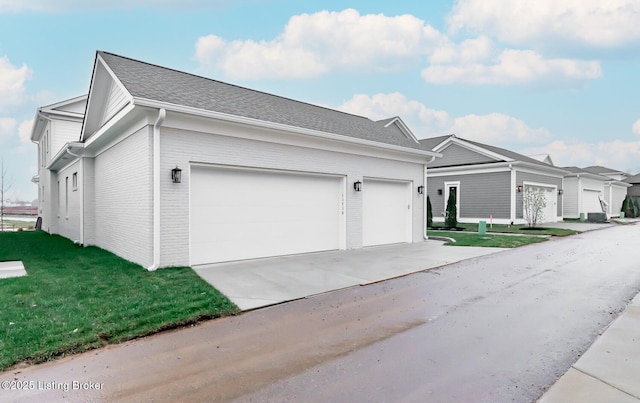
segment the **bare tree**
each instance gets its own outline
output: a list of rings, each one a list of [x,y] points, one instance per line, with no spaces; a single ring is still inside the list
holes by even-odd
[[[11,188],[13,184],[13,180],[7,179],[7,171],[4,166],[4,161],[3,157],[0,161],[0,231],[4,231],[4,215],[5,199],[5,195]]]
[[[543,211],[546,206],[546,198],[544,192],[539,189],[535,189],[528,187],[524,193],[523,202],[525,219],[529,227],[531,228],[535,227],[537,223],[544,219],[544,213]]]

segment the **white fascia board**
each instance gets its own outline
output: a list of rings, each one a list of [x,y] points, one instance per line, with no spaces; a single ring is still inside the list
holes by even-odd
[[[424,157],[441,157],[442,155],[436,152],[405,147],[350,137],[342,135],[324,132],[271,122],[228,114],[157,101],[141,98],[133,97],[133,105],[155,108],[163,108],[170,111],[220,120],[240,124],[305,135],[328,139],[343,142],[379,148]]]
[[[557,177],[562,178],[566,176],[570,176],[570,172],[556,167],[550,166],[544,166],[527,162],[521,161],[513,161],[512,164],[518,171],[523,172]]]
[[[586,178],[597,180],[604,182],[608,182],[611,181],[610,178],[605,177],[601,175],[595,174],[588,172],[580,172],[576,173],[571,173],[567,175],[565,175],[565,177],[569,177]]]
[[[81,140],[84,140],[86,136],[85,132],[86,128],[87,118],[89,114],[94,93],[93,89],[97,78],[98,67],[102,66],[112,79],[126,95],[129,105],[133,102],[133,97],[103,59],[97,54],[93,69],[89,92],[87,96],[87,103],[85,111],[84,118],[81,130]],[[110,119],[114,120],[118,114]],[[97,132],[91,136],[96,136]],[[102,128],[97,131],[101,131]]]
[[[81,154],[85,146],[83,143],[77,142],[69,142],[53,157],[49,163],[45,168],[51,171],[57,171],[75,161],[79,156],[75,154]],[[73,152],[69,152],[69,148],[73,148],[77,150]],[[70,160],[67,156],[73,157]]]
[[[385,125],[385,127],[388,127],[393,124],[396,124],[405,135],[407,137],[412,140],[418,144],[420,144],[418,140],[413,133],[400,117],[396,116],[398,117],[393,118],[390,122]]]
[[[486,149],[473,144],[467,142],[452,135],[434,148],[434,151],[440,152],[451,144],[455,144],[480,154],[497,160],[510,162],[514,160],[505,156],[498,154]]]
[[[97,140],[99,140],[104,133],[109,131],[114,125],[131,112],[135,107],[132,103],[129,103],[114,116],[104,125],[87,140],[85,144],[87,148],[91,147]]]
[[[428,177],[436,177],[456,175],[466,175],[487,173],[506,172],[510,171],[510,162],[497,162],[497,163],[463,166],[442,167],[434,168],[428,168]]]
[[[60,114],[67,113],[77,115],[78,113],[63,111],[58,110],[58,108],[81,101],[89,96],[86,94],[69,99],[65,100],[52,104],[40,108],[43,112]]]

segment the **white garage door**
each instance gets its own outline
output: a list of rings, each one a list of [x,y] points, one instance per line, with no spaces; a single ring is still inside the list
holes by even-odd
[[[538,222],[542,223],[549,222],[557,222],[557,188],[552,186],[534,185],[526,185],[524,189],[532,189],[536,191],[542,191],[545,197],[545,206],[543,210],[543,218]]]
[[[362,187],[363,205],[363,245],[368,246],[407,242],[411,242],[411,188],[409,182],[364,179]]]
[[[200,166],[192,166],[190,190],[191,261],[193,265],[310,252],[340,249],[343,237],[343,221],[342,202],[344,185],[342,177],[276,171]]]
[[[582,198],[582,208],[581,212],[585,213],[596,212],[602,212],[602,209],[599,197],[601,193],[597,190],[593,190],[583,189]]]

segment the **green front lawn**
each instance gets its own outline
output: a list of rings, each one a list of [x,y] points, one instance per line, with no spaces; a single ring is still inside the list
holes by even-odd
[[[441,231],[427,230],[427,236],[441,236],[455,239],[455,243],[448,242],[444,245],[463,246],[494,247],[507,248],[513,248],[533,243],[545,242],[548,238],[532,236],[519,236],[509,235],[489,234],[481,235],[477,233],[449,231]]]
[[[539,228],[535,230],[528,230],[526,225],[515,225],[509,226],[505,224],[494,224],[491,226],[488,222],[486,225],[486,231],[496,233],[511,233],[527,235],[540,235],[563,236],[573,235],[579,233],[578,231],[560,228],[545,228],[543,223],[538,225]],[[458,227],[464,228],[465,231],[478,232],[478,224],[458,223]],[[434,230],[437,230],[443,227],[443,223],[434,223]]]
[[[96,247],[81,247],[62,237],[49,235],[40,231],[0,233],[0,261],[22,260],[29,276],[0,280],[0,370],[23,361],[38,363],[57,357],[128,340],[163,330],[194,323],[200,320],[238,313],[238,308],[188,267],[168,268],[152,272]]]

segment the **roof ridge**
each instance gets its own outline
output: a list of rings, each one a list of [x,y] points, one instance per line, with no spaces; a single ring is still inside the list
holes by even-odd
[[[327,110],[367,120],[374,122],[373,120],[367,117],[346,112],[324,106],[279,95],[259,90],[253,89],[236,84],[230,83],[212,78],[184,71],[183,71],[136,59],[106,51],[98,51],[99,54],[105,54],[116,57],[158,68],[171,71],[177,73],[211,81],[243,90],[262,94],[297,103]]]

